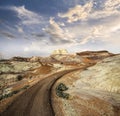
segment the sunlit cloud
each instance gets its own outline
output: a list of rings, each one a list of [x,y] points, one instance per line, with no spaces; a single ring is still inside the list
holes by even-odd
[[[25,6],[21,6],[17,7],[16,6],[12,6],[11,8],[10,6],[10,9],[16,12],[19,19],[21,19],[22,23],[22,24],[26,25],[39,24],[41,23],[42,19],[42,17],[36,13],[32,11],[26,9]]]
[[[17,26],[18,32],[20,33],[24,33],[23,28],[19,26]]]
[[[62,18],[67,18],[67,22],[72,23],[78,21],[85,21],[91,19],[98,19],[107,17],[113,15],[120,15],[119,9],[120,7],[120,0],[113,1],[111,0],[106,0],[106,1],[102,9],[100,10],[94,10],[93,5],[94,7],[94,2],[90,1],[92,2],[88,2],[84,5],[77,5],[72,8],[70,8],[67,12],[63,13],[58,13],[58,16]]]
[[[11,17],[6,19],[0,19],[0,25],[2,25],[0,28],[0,39],[2,40],[7,37],[6,42],[9,39],[19,45],[19,40],[22,41],[23,45],[24,45],[22,51],[26,54],[31,54],[35,53],[37,54],[41,53],[46,54],[55,49],[62,48],[67,48],[74,51],[75,50],[89,49],[96,50],[96,48],[101,48],[109,50],[120,51],[119,47],[120,45],[120,0],[72,0],[70,1],[62,0],[62,3],[65,3],[63,9],[61,7],[62,5],[59,6],[58,2],[54,1],[54,5],[51,4],[51,6],[46,7],[46,11],[42,6],[34,8],[34,10],[29,6],[25,4],[16,6],[1,6],[0,4],[0,11],[2,8],[2,12],[4,12],[11,13]],[[52,11],[49,14],[47,8]],[[46,3],[45,6],[47,6]],[[14,20],[11,19],[13,18]],[[26,43],[23,42],[25,41]]]
[[[70,8],[68,11],[68,12],[62,14],[60,13],[57,15],[62,18],[67,18],[67,21],[70,23],[81,20],[86,20],[88,17],[92,9],[93,4],[91,3],[93,2],[88,2],[90,3],[86,3],[84,6],[78,5],[77,4],[74,8]]]
[[[117,10],[115,9],[120,8],[120,0],[113,0],[115,1],[111,0],[107,0],[105,3],[105,8],[108,10]]]
[[[104,3],[102,8],[98,10],[95,10],[93,6],[95,3],[91,1],[92,2],[86,2],[85,5],[77,5],[74,7],[69,9],[67,12],[63,13],[60,13],[57,15],[61,18],[67,18],[67,22],[70,23],[74,24],[74,27],[73,25],[68,27],[66,27],[69,31],[69,33],[74,33],[74,38],[78,38],[78,40],[79,44],[83,45],[91,41],[93,42],[98,41],[103,41],[107,43],[110,43],[114,41],[118,41],[119,36],[114,38],[113,37],[116,31],[120,29],[120,21],[119,23],[120,17],[120,10],[119,12],[120,4],[120,0],[113,1],[111,0],[106,0]],[[75,24],[75,22],[77,22],[80,21],[79,23]],[[90,23],[90,21],[94,22],[95,23]],[[97,5],[97,2],[96,3]]]
[[[61,44],[74,42],[74,36],[71,32],[71,35],[68,30],[65,28],[61,28],[59,24],[56,23],[58,22],[55,22],[53,18],[50,18],[49,22],[50,24],[45,30],[50,36],[51,42],[58,44]]]

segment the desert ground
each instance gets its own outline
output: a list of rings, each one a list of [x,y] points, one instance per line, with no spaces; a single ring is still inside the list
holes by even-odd
[[[102,51],[87,51],[71,54],[67,53],[63,50],[53,52],[50,56],[46,57],[40,57],[36,56],[29,58],[18,57],[14,57],[10,59],[1,59],[0,62],[0,115],[3,116],[120,116],[120,58],[120,54],[114,54],[104,50]]]

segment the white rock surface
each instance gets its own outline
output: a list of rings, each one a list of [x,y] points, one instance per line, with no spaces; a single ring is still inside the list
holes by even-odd
[[[54,55],[55,54],[68,54],[68,51],[65,49],[57,49],[59,50],[54,50],[52,54]]]
[[[31,68],[36,68],[40,66],[40,64],[36,62],[33,63],[29,62],[21,62],[17,61],[13,61],[11,62],[10,62],[6,64],[5,62],[1,63],[0,64],[0,72],[6,72],[4,73],[9,72],[20,72],[29,70]]]
[[[102,61],[97,63],[95,66],[91,67],[84,71],[79,74],[79,80],[77,80],[74,84],[76,88],[85,89],[92,89],[105,91],[109,92],[113,92],[118,93],[120,94],[120,55],[116,56],[107,58]]]

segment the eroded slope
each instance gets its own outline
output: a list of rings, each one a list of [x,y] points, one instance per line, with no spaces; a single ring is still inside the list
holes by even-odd
[[[68,100],[60,98],[61,97],[56,96],[55,92],[53,94],[53,102],[56,113],[57,116],[71,116],[69,115],[76,116],[84,116],[93,114],[91,115],[94,116],[119,116],[120,114],[120,66],[120,55],[118,55],[116,56],[107,58],[99,62],[95,65],[85,70],[76,71],[73,73],[69,74],[65,76],[60,80],[55,85],[53,90],[55,91],[56,86],[58,86],[59,83],[64,83],[69,89],[65,92],[69,93],[70,97]]]

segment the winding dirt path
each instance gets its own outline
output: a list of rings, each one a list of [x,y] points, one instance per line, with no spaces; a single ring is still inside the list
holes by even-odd
[[[73,70],[68,70],[59,72],[47,77],[48,78],[46,78],[42,80],[32,87],[30,88],[16,99],[13,103],[13,104],[10,105],[6,111],[1,114],[1,116],[54,116],[55,114],[52,106],[51,99],[51,93],[52,87],[56,81],[64,75],[72,71],[79,70],[77,69],[71,69]]]

